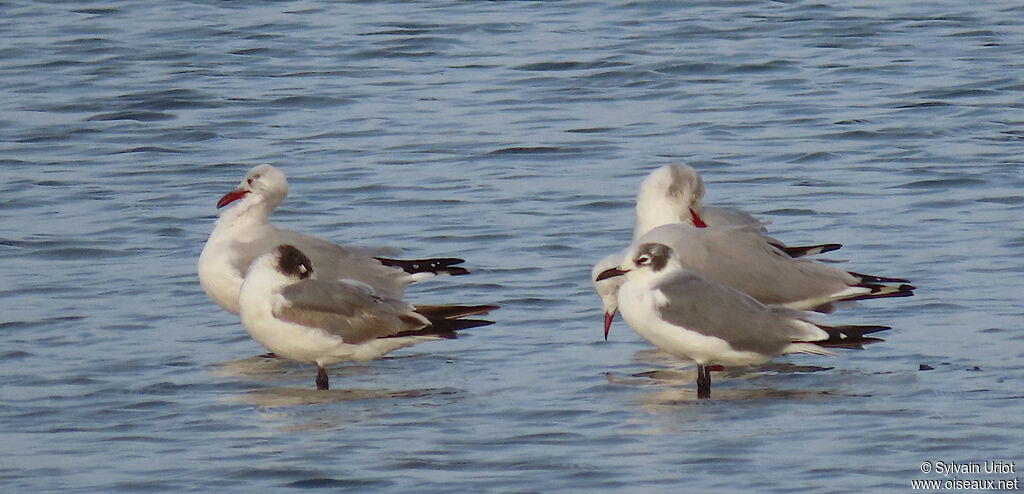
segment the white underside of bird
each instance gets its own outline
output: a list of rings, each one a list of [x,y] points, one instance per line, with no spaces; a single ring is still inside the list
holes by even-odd
[[[284,320],[277,316],[289,303],[281,292],[292,280],[280,274],[268,264],[274,259],[263,256],[259,262],[266,262],[267,266],[254,266],[242,284],[239,300],[243,325],[255,341],[276,354],[287,359],[304,363],[315,363],[322,366],[345,361],[365,362],[379,358],[395,350],[427,341],[441,339],[436,336],[407,336],[379,338],[356,344],[347,343],[339,336],[319,328],[307,326]],[[357,289],[366,290],[366,285],[353,285]],[[430,324],[427,319],[420,317],[424,325]]]
[[[825,355],[835,355],[830,351],[815,344],[803,342],[829,339],[827,333],[811,323],[795,319],[791,320],[791,331],[789,337],[796,342],[784,346],[774,354],[737,350],[726,340],[667,322],[661,315],[661,308],[669,304],[669,300],[658,286],[661,281],[676,274],[670,272],[660,276],[656,274],[627,281],[619,289],[618,305],[623,318],[640,336],[664,351],[681,358],[691,359],[699,364],[717,364],[729,366],[741,366],[759,364],[769,361],[777,354],[802,353]],[[728,308],[710,308],[706,310],[728,310]],[[736,297],[743,296],[737,292]]]

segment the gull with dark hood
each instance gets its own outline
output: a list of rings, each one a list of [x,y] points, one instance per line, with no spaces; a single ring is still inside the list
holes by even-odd
[[[792,353],[833,355],[828,346],[855,347],[878,340],[865,335],[890,328],[883,326],[827,326],[811,322],[803,312],[776,306],[767,306],[738,290],[709,281],[686,269],[669,246],[657,243],[643,243],[631,248],[623,264],[603,271],[596,276],[597,281],[625,278],[619,289],[618,304],[624,319],[640,336],[672,355],[693,360],[698,364],[698,398],[710,397],[710,365],[741,366],[763,363],[778,355]]]
[[[317,365],[317,389],[328,389],[329,384],[325,366],[342,361],[366,362],[383,356],[395,350],[427,341],[455,338],[458,330],[492,324],[492,321],[465,318],[485,314],[498,307],[490,305],[474,305],[414,306],[375,289],[365,283],[317,278],[316,264],[294,245],[280,245],[252,263],[241,287],[239,299],[240,314],[244,327],[256,341],[279,356],[290,360]]]

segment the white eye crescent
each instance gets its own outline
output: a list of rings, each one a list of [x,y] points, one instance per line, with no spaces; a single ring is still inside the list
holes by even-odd
[[[643,256],[639,256],[636,260],[637,265],[645,265],[650,263],[652,258],[648,255],[641,255]]]

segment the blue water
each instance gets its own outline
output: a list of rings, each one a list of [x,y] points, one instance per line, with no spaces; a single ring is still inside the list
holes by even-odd
[[[324,487],[351,491],[444,492],[823,492],[906,491],[913,479],[944,478],[920,471],[922,461],[1022,461],[1024,350],[1024,9],[1013,2],[752,2],[46,2],[0,1],[0,491],[8,492],[166,492]],[[602,341],[600,305],[588,282],[591,264],[629,243],[635,189],[648,170],[673,161],[690,163],[704,174],[710,204],[741,207],[771,222],[771,232],[787,242],[840,242],[847,269],[910,278],[919,289],[914,298],[869,301],[824,318],[825,323],[891,324],[886,342],[835,357],[785,356],[762,368],[716,375],[712,401],[695,400],[693,366],[660,355],[619,320]],[[364,366],[335,366],[331,393],[315,393],[309,367],[266,360],[235,318],[205,299],[194,266],[217,213],[214,205],[255,163],[273,162],[288,174],[292,193],[273,218],[280,224],[349,244],[397,246],[413,257],[458,255],[474,274],[416,285],[407,294],[416,303],[498,303],[494,324],[452,341],[426,343]],[[1000,479],[1017,475],[979,474],[959,478]]]

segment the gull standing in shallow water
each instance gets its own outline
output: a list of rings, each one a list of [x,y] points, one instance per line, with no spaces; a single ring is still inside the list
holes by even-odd
[[[296,247],[282,244],[252,263],[241,287],[239,299],[240,316],[247,331],[259,343],[280,357],[303,363],[315,363],[317,367],[316,389],[329,389],[329,380],[324,366],[341,361],[364,362],[378,358],[392,351],[426,341],[455,338],[458,330],[492,324],[492,320],[462,319],[467,316],[486,314],[499,307],[490,305],[468,306],[414,306],[392,297],[376,293],[371,286],[357,282],[318,279],[314,263]]]
[[[710,365],[741,366],[764,363],[777,355],[795,353],[835,355],[824,346],[859,347],[863,344],[882,340],[863,336],[891,328],[883,326],[825,326],[809,321],[803,312],[776,306],[767,306],[737,290],[711,282],[685,269],[671,248],[659,243],[642,243],[630,249],[623,264],[601,272],[597,280],[625,277],[618,294],[619,307],[625,320],[641,336],[661,349],[675,356],[695,360],[698,366],[697,386],[698,398],[710,398]]]
[[[255,259],[281,244],[289,244],[298,247],[316,263],[321,279],[348,279],[367,284],[380,294],[399,299],[403,296],[405,287],[410,283],[438,275],[456,275],[469,274],[466,269],[454,265],[465,261],[455,258],[446,258],[411,260],[398,260],[381,256],[394,254],[395,250],[345,247],[317,237],[278,228],[268,222],[268,216],[287,197],[288,185],[284,173],[269,164],[253,167],[237,187],[223,196],[217,204],[218,209],[235,204],[221,214],[199,258],[198,269],[200,283],[207,295],[219,306],[232,313],[239,313],[239,291],[247,269]]]
[[[701,203],[705,186],[694,168],[684,165],[672,164],[655,169],[641,184],[637,198],[634,243],[658,242],[668,245],[676,251],[683,265],[711,281],[735,288],[766,304],[780,304],[797,309],[830,312],[836,302],[874,298],[911,296],[914,288],[903,279],[883,277],[850,272],[800,257],[837,250],[841,244],[790,247],[765,234],[764,225],[745,212],[728,208],[703,207]],[[621,263],[625,253],[608,255],[593,267],[592,276],[595,289],[601,298],[604,311],[604,329],[606,338],[618,304],[618,290],[623,281],[617,278],[597,279],[599,274]]]

